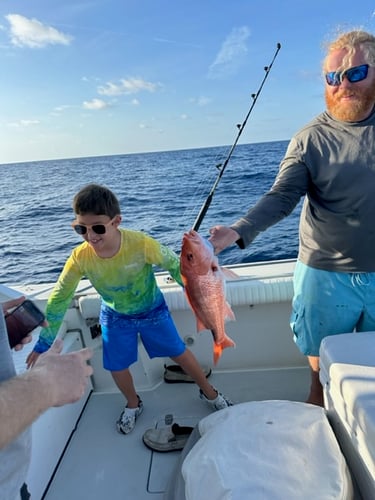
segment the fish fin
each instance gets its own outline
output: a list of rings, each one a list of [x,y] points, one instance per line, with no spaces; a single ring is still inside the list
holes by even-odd
[[[213,359],[215,366],[222,354],[222,352],[225,348],[230,347],[235,347],[235,343],[231,338],[226,335],[224,339],[221,343],[218,343],[214,342],[213,345]]]
[[[203,330],[207,330],[207,328],[203,323],[197,316],[196,318],[197,332],[199,332]]]
[[[225,279],[230,280],[237,280],[242,278],[236,273],[230,269],[229,269],[225,267],[220,267],[220,269],[224,275]]]
[[[226,305],[224,313],[225,320],[230,320],[234,321],[236,320],[235,315],[232,309],[231,308],[230,304],[227,302],[226,301]]]

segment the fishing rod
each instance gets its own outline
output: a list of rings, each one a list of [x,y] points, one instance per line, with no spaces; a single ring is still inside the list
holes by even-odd
[[[253,109],[260,94],[264,84],[272,67],[275,60],[281,48],[281,44],[277,42],[277,48],[272,60],[269,66],[264,66],[265,73],[264,77],[257,92],[251,95],[253,100],[250,108],[242,124],[237,124],[238,132],[237,136],[223,164],[218,164],[217,167],[219,169],[219,173],[213,185],[207,198],[201,208],[192,228],[193,230],[198,231],[201,224],[212,201],[215,191],[220,180],[235,148],[242,133],[245,127],[249,117]]]

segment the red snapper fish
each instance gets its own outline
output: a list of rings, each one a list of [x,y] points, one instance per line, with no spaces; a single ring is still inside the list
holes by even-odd
[[[225,320],[235,320],[235,316],[225,297],[225,276],[232,279],[237,276],[234,272],[220,267],[212,245],[209,241],[201,237],[195,230],[191,230],[183,235],[180,259],[180,269],[186,297],[191,308],[196,316],[198,332],[206,329],[211,331],[214,339],[213,350],[214,365],[218,361],[224,348],[235,346],[234,341],[225,333]]]

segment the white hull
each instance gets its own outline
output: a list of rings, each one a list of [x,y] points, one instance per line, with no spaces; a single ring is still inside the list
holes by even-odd
[[[175,421],[181,424],[194,425],[211,411],[199,398],[196,384],[166,384],[163,380],[164,363],[170,363],[169,359],[156,359],[150,360],[140,343],[138,362],[131,368],[134,380],[145,407],[133,432],[125,437],[117,433],[115,423],[124,405],[124,401],[109,374],[102,369],[101,337],[92,339],[90,328],[97,320],[99,299],[88,282],[82,281],[61,330],[67,350],[82,346],[94,347],[92,388],[88,391],[86,405],[78,418],[86,399],[74,405],[47,411],[34,426],[34,443],[33,460],[28,480],[33,500],[44,498],[51,500],[67,499],[116,500],[127,498],[132,500],[161,499],[180,452],[161,454],[152,452],[143,445],[142,436],[146,429],[163,425],[165,414],[173,414]],[[230,267],[241,277],[237,280],[227,283],[227,297],[236,316],[236,321],[227,323],[227,333],[236,342],[236,348],[226,348],[216,367],[212,366],[212,338],[210,332],[196,333],[195,319],[179,286],[168,282],[166,273],[158,273],[158,281],[164,293],[180,334],[201,363],[213,367],[211,383],[236,402],[281,399],[304,402],[309,388],[309,371],[305,357],[300,354],[293,341],[289,323],[293,290],[292,283],[293,260]],[[44,307],[53,284],[31,286],[11,286]],[[15,354],[18,369],[22,370],[28,349]],[[355,498],[361,498],[357,490]]]

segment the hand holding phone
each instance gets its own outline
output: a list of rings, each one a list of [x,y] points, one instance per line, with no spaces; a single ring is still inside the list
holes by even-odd
[[[42,311],[30,300],[28,298],[9,313],[5,315],[5,318],[7,329],[10,346],[12,348],[18,344],[20,344],[23,338],[27,336],[30,332],[40,325],[45,321],[45,317]]]

